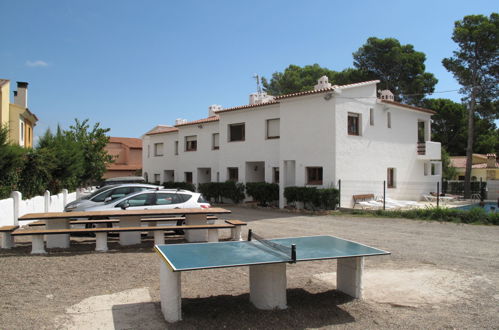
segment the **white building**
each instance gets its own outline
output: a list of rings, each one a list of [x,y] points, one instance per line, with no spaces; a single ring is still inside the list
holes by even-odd
[[[285,205],[283,194],[285,186],[337,187],[340,179],[342,192],[341,206],[352,206],[352,194],[381,193],[385,180],[389,197],[419,200],[422,193],[436,191],[436,183],[441,181],[440,143],[431,141],[431,117],[434,111],[395,102],[390,91],[382,91],[378,98],[376,85],[380,81],[372,81],[340,86],[331,86],[326,77],[322,77],[314,90],[275,97],[261,93],[250,94],[250,104],[226,109],[216,105],[209,107],[209,118],[193,121],[177,119],[175,126],[157,126],[143,136],[143,164],[144,174],[149,181],[183,181],[195,183],[233,181],[242,182],[274,182],[280,184],[280,208]]]

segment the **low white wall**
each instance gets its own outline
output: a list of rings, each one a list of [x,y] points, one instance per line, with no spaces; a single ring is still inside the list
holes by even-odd
[[[499,198],[499,180],[487,180],[487,191],[488,189],[487,195],[487,199],[490,200],[498,200]]]
[[[80,193],[76,192],[68,193],[66,189],[62,189],[64,191],[56,195],[51,196],[49,192],[47,191],[44,196],[37,196],[26,200],[22,200],[22,195],[18,192],[13,192],[11,197],[0,201],[0,226],[13,225],[17,225],[18,223],[17,219],[18,217],[28,213],[55,212],[60,212],[64,210],[65,204],[75,200]],[[22,221],[21,225],[27,224],[31,221]]]

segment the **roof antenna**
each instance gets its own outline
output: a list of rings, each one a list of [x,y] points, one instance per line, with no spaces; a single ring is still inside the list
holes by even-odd
[[[256,79],[257,87],[257,93],[259,94],[263,93],[262,92],[260,81],[260,76],[258,74],[254,74],[253,77],[254,78]]]

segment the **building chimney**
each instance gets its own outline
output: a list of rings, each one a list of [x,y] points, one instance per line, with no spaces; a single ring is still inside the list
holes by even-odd
[[[211,117],[216,115],[216,111],[222,110],[223,109],[221,105],[214,104],[214,105],[209,106],[208,109],[209,109],[208,116]]]
[[[318,90],[327,89],[332,87],[331,83],[328,82],[328,77],[325,75],[318,79],[318,84],[314,86],[314,90],[316,91]]]
[[[265,92],[262,92],[258,93],[251,93],[249,96],[249,105],[252,105],[265,103],[269,102],[274,101],[275,97],[271,95],[269,95]]]
[[[496,154],[487,154],[487,168],[496,168],[497,166],[496,158]]]
[[[28,108],[28,104],[27,100],[28,94],[28,83],[26,82],[17,82],[17,92],[14,93],[14,104],[18,105],[24,108]]]
[[[389,90],[381,90],[380,92],[379,90],[380,96],[379,98],[382,100],[394,101],[394,94]]]
[[[187,120],[186,119],[178,118],[175,120],[175,125],[179,125],[187,123]]]

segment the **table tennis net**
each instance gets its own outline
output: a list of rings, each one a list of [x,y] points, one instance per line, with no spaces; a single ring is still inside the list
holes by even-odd
[[[296,262],[296,247],[294,244],[290,247],[270,241],[270,240],[266,239],[259,235],[249,230],[248,235],[248,241],[250,241],[254,240],[259,242],[269,248],[282,254],[288,258],[289,258],[290,262]]]

